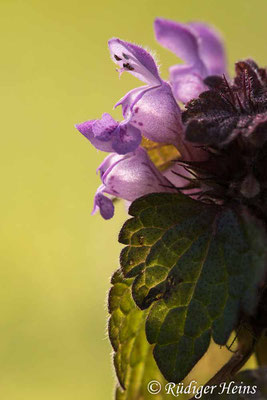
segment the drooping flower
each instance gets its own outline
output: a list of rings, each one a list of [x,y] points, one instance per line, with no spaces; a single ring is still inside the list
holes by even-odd
[[[136,151],[125,155],[119,155],[115,153],[108,155],[99,168],[102,184],[96,192],[93,213],[99,209],[102,216],[106,219],[112,218],[114,211],[112,200],[104,195],[105,194],[118,197],[131,202],[137,198],[149,193],[158,192],[176,192],[175,188],[168,179],[165,178],[148,157],[147,153],[143,148],[139,147]]]
[[[160,44],[175,53],[180,58],[185,61],[185,64],[172,66],[170,69],[170,79],[174,94],[177,100],[185,103],[192,99],[197,97],[202,92],[208,89],[203,80],[208,76],[213,75],[221,75],[226,73],[226,59],[223,45],[219,34],[212,28],[202,23],[196,22],[195,23],[183,24],[161,18],[157,18],[154,25],[156,37]]]
[[[141,134],[140,130],[127,121],[125,120],[120,123],[116,122],[108,113],[104,113],[101,119],[88,121],[76,125],[76,128],[98,149],[107,152],[115,152],[119,154],[125,154],[135,150],[139,145],[141,141]]]

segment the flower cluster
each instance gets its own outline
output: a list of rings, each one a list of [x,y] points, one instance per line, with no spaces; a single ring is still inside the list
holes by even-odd
[[[121,106],[123,118],[120,122],[114,120],[110,114],[104,113],[100,119],[90,120],[75,126],[99,150],[110,153],[98,168],[102,184],[96,191],[93,213],[99,210],[103,218],[110,219],[114,213],[113,196],[132,202],[137,198],[152,192],[173,192],[180,190],[192,196],[197,195],[199,179],[195,179],[194,173],[190,167],[198,165],[204,166],[211,157],[211,146],[221,148],[223,143],[228,143],[245,129],[249,133],[253,129],[259,131],[266,122],[266,110],[261,108],[258,114],[259,103],[264,91],[262,82],[267,76],[251,62],[238,64],[239,72],[231,87],[227,80],[225,51],[219,34],[212,28],[201,23],[182,24],[164,19],[157,18],[154,25],[156,38],[160,44],[173,52],[186,63],[170,67],[170,82],[162,81],[157,64],[151,54],[139,46],[116,38],[111,39],[108,44],[112,60],[118,65],[119,74],[126,71],[145,83],[143,86],[133,89],[122,98],[114,107]],[[257,103],[253,97],[257,97]]]

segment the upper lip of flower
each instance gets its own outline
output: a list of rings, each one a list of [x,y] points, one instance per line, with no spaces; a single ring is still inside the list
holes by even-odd
[[[159,75],[158,68],[153,58],[147,51],[140,47],[131,43],[122,40],[118,38],[111,38],[108,43],[111,55],[114,62],[120,66],[119,72],[127,71],[146,83],[153,86],[160,85],[162,81]]]
[[[171,82],[174,88],[174,93],[177,99],[183,102],[186,102],[198,96],[205,88],[203,81],[208,75],[220,75],[226,72],[226,58],[223,43],[219,34],[212,28],[205,24],[198,22],[183,24],[173,21],[161,18],[156,18],[154,25],[156,38],[160,44],[176,54],[179,57],[187,63],[170,67],[170,76]],[[198,84],[189,91],[186,82],[190,77],[198,80]]]

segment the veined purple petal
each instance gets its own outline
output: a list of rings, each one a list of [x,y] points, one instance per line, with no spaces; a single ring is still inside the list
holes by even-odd
[[[112,118],[110,114],[106,113],[104,113],[101,119],[96,120],[92,125],[92,131],[95,137],[96,138],[103,141],[107,141],[110,140],[112,132],[118,127],[118,123]]]
[[[103,194],[101,191],[102,187],[100,187],[95,196],[94,203],[94,207],[92,213],[93,214],[95,214],[99,208],[100,213],[103,218],[107,220],[113,217],[114,213],[114,206],[112,200],[105,196]]]
[[[111,168],[118,162],[121,160],[122,156],[115,153],[111,153],[106,157],[97,169],[97,173],[99,170],[100,174],[101,179],[102,177],[107,170]]]
[[[94,120],[85,122],[81,124],[76,125],[76,127],[97,149],[108,152],[116,152],[119,154],[125,154],[136,150],[141,142],[142,136],[140,130],[136,127],[125,121],[118,123],[108,114],[103,114],[102,118],[98,120]]]
[[[169,49],[186,62],[186,65],[177,65],[170,68],[170,79],[176,99],[185,103],[199,95],[202,91],[206,90],[203,80],[210,75],[222,74],[226,72],[226,60],[225,53],[221,38],[217,32],[210,27],[202,23],[197,22],[188,24],[182,24],[172,21],[159,18],[155,20],[155,32],[157,40],[165,47]]]
[[[190,65],[195,65],[199,70],[201,74],[205,71],[205,67],[202,62],[200,58],[199,51],[199,46],[198,39],[191,28],[187,25],[178,23],[173,21],[160,18],[157,18],[154,23],[155,32],[156,38],[160,44],[176,54],[180,58]]]
[[[197,22],[192,23],[188,24],[196,33],[199,38],[199,54],[207,69],[208,75],[221,75],[226,73],[226,56],[223,41],[219,33],[213,28],[203,23]]]
[[[139,128],[144,136],[153,141],[169,144],[179,145],[182,132],[182,128],[180,108],[175,100],[170,87],[165,81],[159,86],[150,88],[146,87],[135,89],[128,93],[117,105],[122,105],[124,117],[131,121],[131,125]]]
[[[77,124],[76,127],[80,133],[82,133],[91,143],[94,147],[102,151],[107,152],[112,152],[113,150],[112,144],[111,141],[105,141],[95,138],[92,127],[96,120],[90,120],[92,121],[87,121],[80,124]]]
[[[122,107],[122,112],[124,117],[128,122],[131,118],[133,113],[133,109],[136,103],[142,98],[145,93],[154,89],[155,88],[160,86],[161,85],[155,86],[151,86],[145,85],[147,86],[143,86],[136,88],[135,88],[130,91],[117,102],[114,107],[115,108],[121,105]]]
[[[136,150],[140,143],[141,143],[142,137],[140,130],[136,127],[130,124],[131,123],[125,123],[125,122],[120,124],[114,132],[112,140],[112,144],[113,150],[119,154],[125,154],[133,151]]]
[[[159,75],[157,66],[152,56],[145,50],[141,47],[125,41],[121,40],[117,38],[112,38],[108,43],[111,55],[114,62],[120,66],[120,72],[126,71],[137,77],[139,79],[151,85],[157,85],[161,83],[161,79]]]
[[[116,162],[113,167],[111,166],[106,171],[102,177],[104,188],[105,186],[104,192],[126,200],[131,201],[146,194],[154,192],[170,192],[174,191],[171,186],[170,182],[159,172],[149,158],[145,150],[139,147],[135,152],[131,153],[131,155],[121,156],[121,160]]]

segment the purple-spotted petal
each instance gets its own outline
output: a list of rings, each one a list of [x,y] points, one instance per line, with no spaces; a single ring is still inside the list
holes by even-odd
[[[97,139],[94,135],[92,127],[95,122],[95,120],[90,120],[92,121],[87,121],[83,123],[79,124],[76,125],[76,127],[80,133],[82,133],[91,143],[94,147],[102,151],[107,152],[112,152],[113,150],[112,144],[111,141],[105,141]]]
[[[81,124],[76,125],[76,127],[97,149],[108,152],[115,152],[119,154],[125,154],[136,150],[141,142],[142,136],[140,131],[137,127],[133,126],[126,121],[124,121],[119,124],[108,114],[103,114],[102,118],[98,120],[87,121]]]
[[[173,21],[160,18],[157,18],[154,23],[155,33],[157,41],[163,46],[176,54],[180,58],[189,64],[197,66],[201,74],[205,71],[205,67],[201,61],[199,53],[199,47],[198,40],[192,29],[187,25],[178,23]]]
[[[113,217],[114,213],[114,206],[112,200],[105,196],[103,194],[101,191],[97,191],[94,201],[94,208],[92,212],[92,214],[96,214],[95,213],[99,208],[100,213],[103,218],[107,220]]]
[[[154,88],[161,86],[159,85],[157,86],[144,86],[136,88],[135,88],[130,91],[122,98],[116,103],[114,108],[119,107],[117,106],[122,106],[122,112],[125,119],[129,121],[130,120],[133,113],[133,109],[136,103],[142,98],[145,93],[149,91],[154,90]]]
[[[110,140],[112,132],[117,128],[118,124],[111,116],[110,114],[106,113],[104,113],[101,119],[96,120],[92,125],[92,131],[95,137],[96,138],[103,141],[107,141]]]
[[[157,85],[161,83],[161,79],[158,72],[158,68],[152,56],[145,50],[141,47],[125,41],[121,40],[117,38],[112,38],[108,43],[111,55],[114,62],[120,66],[120,72],[126,71],[131,73],[139,79],[151,85]]]
[[[219,33],[213,28],[205,24],[199,22],[195,22],[188,25],[196,32],[196,34],[199,38],[199,52],[200,56],[206,67],[209,75],[221,75],[226,73],[226,56],[223,41]]]
[[[121,123],[115,131],[113,135],[112,142],[112,144],[113,150],[119,154],[125,154],[133,151],[136,150],[140,143],[141,143],[142,137],[140,130],[137,128],[128,123]]]
[[[129,92],[118,104],[122,105],[124,115],[130,120],[131,124],[141,130],[141,132],[144,136],[153,141],[158,142],[177,145],[179,144],[182,130],[181,115],[179,107],[173,96],[170,86],[166,82],[159,86],[150,88],[139,88],[136,90]]]

